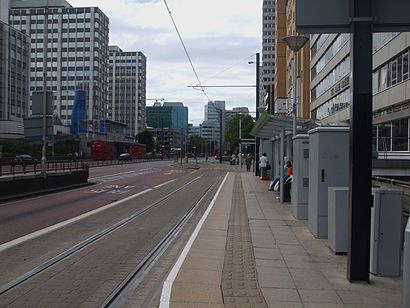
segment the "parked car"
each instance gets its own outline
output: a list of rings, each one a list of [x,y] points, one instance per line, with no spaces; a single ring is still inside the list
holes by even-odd
[[[17,155],[13,160],[13,164],[16,165],[25,165],[36,164],[39,162],[30,155],[26,154],[20,154],[22,155]]]
[[[121,155],[120,153],[119,160],[132,160],[132,158],[131,154],[127,153],[122,153]]]

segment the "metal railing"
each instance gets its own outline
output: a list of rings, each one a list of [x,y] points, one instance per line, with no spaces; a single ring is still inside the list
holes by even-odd
[[[87,168],[96,167],[115,165],[137,163],[149,161],[161,160],[158,158],[145,157],[145,158],[126,160],[90,160],[86,159],[78,160],[69,160],[65,159],[57,160],[48,160],[46,168],[47,173],[52,173],[63,172],[73,170],[78,170]],[[41,173],[41,163],[37,161],[33,163],[27,163],[17,164],[13,163],[13,159],[4,159],[0,163],[0,177],[12,176],[30,174],[37,174]]]

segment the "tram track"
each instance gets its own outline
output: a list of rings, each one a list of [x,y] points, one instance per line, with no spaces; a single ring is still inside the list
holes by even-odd
[[[115,223],[101,231],[91,236],[43,263],[29,271],[28,271],[0,287],[0,295],[2,296],[7,294],[30,280],[35,278],[57,264],[66,260],[75,254],[85,250],[101,240],[107,237],[136,219],[172,197],[176,197],[177,193],[183,190],[190,190],[190,186],[201,178],[202,175],[192,179],[180,187],[169,192],[143,208],[136,211],[127,217]],[[201,193],[201,197],[194,202],[186,213],[173,226],[155,246],[122,281],[109,295],[100,307],[109,307],[117,302],[131,285],[135,286],[139,284],[135,282],[142,279],[143,275],[155,260],[159,258],[183,227],[207,195],[212,192],[215,186],[220,181],[216,181],[210,185]]]
[[[161,256],[185,225],[188,220],[192,217],[197,208],[209,193],[217,184],[216,182],[208,187],[199,200],[193,204],[189,210],[185,214],[168,232],[163,238],[136,267],[111,294],[99,307],[101,308],[114,307],[118,307],[118,306],[129,291],[128,289],[132,284],[132,289],[136,288],[144,275],[144,271],[151,266],[156,259]]]

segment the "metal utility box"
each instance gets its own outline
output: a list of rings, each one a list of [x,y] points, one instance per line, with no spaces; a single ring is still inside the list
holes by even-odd
[[[308,200],[308,222],[309,228],[313,235],[320,238],[327,238],[328,234],[328,187],[347,187],[349,175],[349,127],[319,127],[309,131],[309,177]]]
[[[396,277],[400,276],[401,262],[401,229],[403,206],[403,192],[399,190],[387,189],[374,189],[373,192],[374,199],[373,206],[371,210],[371,232],[370,255],[370,272],[376,275],[392,277]]]
[[[291,199],[293,214],[296,219],[308,219],[308,197],[309,175],[309,135],[305,134],[298,134],[293,139],[293,178],[291,190]]]
[[[403,259],[403,292],[403,307],[408,308],[410,308],[410,218],[407,223],[407,226],[405,232],[405,237]]]
[[[329,187],[328,190],[328,243],[330,248],[337,254],[343,254],[347,253],[348,249],[348,191],[349,193],[348,187]]]

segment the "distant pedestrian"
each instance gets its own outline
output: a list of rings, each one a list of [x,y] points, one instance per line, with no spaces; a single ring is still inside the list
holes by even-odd
[[[263,153],[259,160],[259,165],[261,173],[261,180],[266,180],[268,179],[267,174],[267,166],[269,163],[266,153]]]
[[[287,170],[288,172],[286,180],[284,184],[284,192],[283,199],[284,197],[284,202],[290,202],[291,200],[291,187],[293,179],[293,167],[291,161],[287,161],[286,166],[287,164]]]
[[[249,172],[250,170],[253,158],[251,154],[249,153],[248,153],[245,159],[246,167],[247,171]]]

